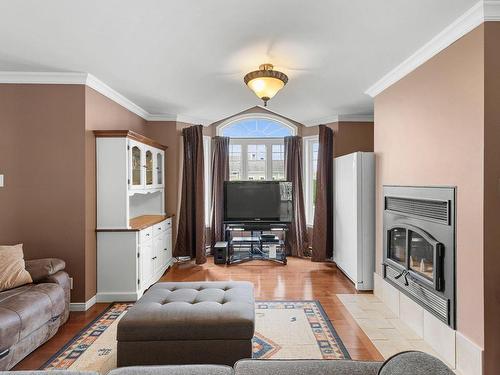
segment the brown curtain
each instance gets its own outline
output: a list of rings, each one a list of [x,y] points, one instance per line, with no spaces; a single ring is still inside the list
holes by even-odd
[[[286,247],[289,255],[301,257],[307,253],[309,245],[305,216],[302,176],[303,169],[302,148],[302,138],[298,136],[289,136],[284,139],[285,162],[286,174],[286,179],[292,183],[294,195],[293,206],[293,221],[287,234],[286,239]]]
[[[213,142],[212,171],[212,188],[211,211],[211,226],[210,230],[211,236],[211,246],[215,245],[215,243],[224,239],[223,221],[224,211],[223,203],[224,197],[224,181],[229,180],[229,144],[230,138],[226,137],[214,137]]]
[[[333,130],[325,125],[319,125],[319,141],[317,171],[316,194],[312,246],[312,261],[324,261],[333,256],[333,159]]]
[[[183,172],[178,232],[176,244],[174,251],[174,256],[179,257],[184,256],[188,256],[196,259],[196,264],[201,264],[206,262],[205,246],[204,197],[204,159],[202,125],[182,129],[184,150],[183,151]]]

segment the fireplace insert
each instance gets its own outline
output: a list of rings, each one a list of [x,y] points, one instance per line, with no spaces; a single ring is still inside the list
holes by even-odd
[[[383,275],[386,280],[451,327],[455,329],[455,188],[449,187],[384,186],[384,250]]]

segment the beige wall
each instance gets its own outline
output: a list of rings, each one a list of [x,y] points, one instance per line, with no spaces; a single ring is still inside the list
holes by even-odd
[[[85,297],[85,185],[84,177],[85,159],[84,131],[85,127],[85,87],[78,85],[38,85],[0,84],[0,173],[5,174],[5,187],[0,188],[0,244],[24,243],[24,250],[27,259],[46,257],[58,257],[66,261],[68,271],[74,279],[74,289],[71,294],[74,301],[83,301]]]
[[[446,185],[457,186],[457,241],[456,245],[457,261],[457,326],[459,331],[482,348],[484,342],[483,233],[483,214],[484,94],[484,53],[483,26],[468,34],[389,88],[375,98],[375,140],[377,187],[377,211],[376,226],[377,270],[379,274],[382,257],[382,184],[409,185]]]
[[[500,50],[499,46],[500,34],[500,22],[486,22],[485,27],[485,103],[484,162],[484,299],[485,305],[484,309],[485,323],[485,362],[486,374],[500,374],[500,273],[498,268],[500,264],[500,135]]]

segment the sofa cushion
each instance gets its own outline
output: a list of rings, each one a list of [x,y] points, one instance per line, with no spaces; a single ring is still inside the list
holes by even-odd
[[[150,288],[142,298],[130,309],[119,323],[117,335],[118,341],[197,340],[231,340],[252,339],[254,332],[254,324],[255,312],[253,292],[253,284],[246,282],[197,282],[195,283],[159,283]]]
[[[395,355],[386,360],[380,369],[378,375],[454,375],[453,371],[446,366],[442,361],[426,353],[415,351],[409,351],[405,352],[402,352]]]
[[[281,375],[290,375],[294,374],[309,375],[325,374],[346,375],[377,375],[379,369],[382,363],[378,362],[343,360],[248,360],[244,359],[237,362],[234,367],[236,375],[262,375],[266,374]]]
[[[122,367],[113,370],[108,373],[108,375],[178,375],[233,375],[233,370],[230,366],[216,365],[181,365],[173,366],[167,365],[165,366]]]
[[[56,318],[63,313],[65,307],[64,290],[56,284],[31,284],[6,291],[0,293],[0,324],[2,328],[0,331],[0,348],[5,350],[19,341],[26,337],[49,321]]]
[[[27,260],[25,263],[26,270],[29,272],[34,282],[44,281],[44,280],[60,271],[65,270],[65,263],[63,260],[55,258],[42,258],[44,259]]]
[[[6,290],[18,287],[32,282],[32,278],[25,268],[24,256],[22,246],[22,244],[11,246],[0,246],[0,292]]]

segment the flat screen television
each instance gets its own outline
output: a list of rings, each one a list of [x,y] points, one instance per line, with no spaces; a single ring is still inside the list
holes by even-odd
[[[291,182],[281,181],[226,181],[224,184],[224,220],[226,223],[235,222],[274,222],[291,223],[293,216],[293,194]]]

